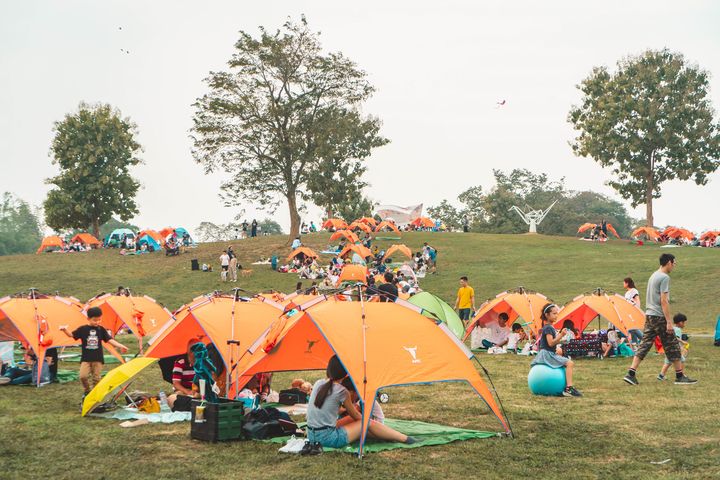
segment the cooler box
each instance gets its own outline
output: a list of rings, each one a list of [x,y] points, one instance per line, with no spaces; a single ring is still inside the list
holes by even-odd
[[[242,402],[220,398],[217,403],[213,403],[205,402],[204,421],[196,421],[196,409],[201,404],[201,400],[192,400],[191,413],[192,411],[190,436],[194,439],[211,442],[241,439],[243,436],[242,429],[244,417],[244,407]]]

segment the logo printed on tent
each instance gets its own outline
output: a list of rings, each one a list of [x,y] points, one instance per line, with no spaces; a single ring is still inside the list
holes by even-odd
[[[413,364],[417,364],[421,363],[421,360],[417,358],[417,346],[413,347],[403,347],[411,356],[413,360],[412,361]]]
[[[318,340],[306,340],[308,345],[306,351],[303,353],[312,353],[311,351],[313,347],[317,342],[318,344]]]

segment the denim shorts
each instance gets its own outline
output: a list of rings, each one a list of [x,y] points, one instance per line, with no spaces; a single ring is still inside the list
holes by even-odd
[[[323,447],[334,448],[342,448],[349,444],[346,430],[340,426],[335,428],[329,428],[321,430],[312,430],[308,428],[308,439],[312,442],[319,442]]]

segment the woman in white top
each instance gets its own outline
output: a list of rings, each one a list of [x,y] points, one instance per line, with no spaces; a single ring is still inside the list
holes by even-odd
[[[624,287],[626,290],[624,297],[628,302],[633,304],[639,309],[641,309],[641,301],[639,293],[632,278],[627,276],[624,280]],[[629,331],[631,338],[631,343],[639,343],[643,336],[643,332],[638,329],[630,329]]]

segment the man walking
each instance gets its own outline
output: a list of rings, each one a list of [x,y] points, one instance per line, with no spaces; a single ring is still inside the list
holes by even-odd
[[[474,289],[469,286],[467,276],[462,276],[460,279],[460,287],[458,290],[454,308],[458,311],[458,315],[463,322],[469,321],[472,314],[475,310],[475,300]]]
[[[648,282],[646,298],[646,322],[641,343],[633,359],[631,366],[623,380],[631,385],[638,385],[636,371],[642,361],[653,346],[655,338],[659,337],[668,360],[674,365],[676,374],[675,385],[688,385],[697,383],[697,380],[692,379],[684,374],[681,358],[681,350],[679,342],[675,335],[673,321],[669,306],[670,274],[676,266],[676,260],[674,256],[666,253],[661,255],[659,260],[660,268],[652,274]]]

